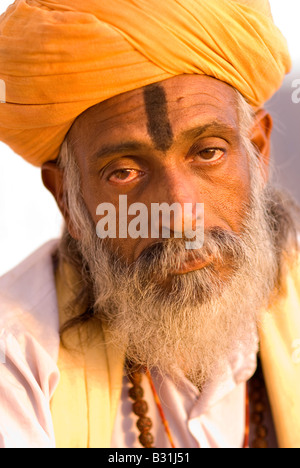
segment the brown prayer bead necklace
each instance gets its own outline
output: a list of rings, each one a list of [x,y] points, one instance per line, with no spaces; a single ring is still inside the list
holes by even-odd
[[[255,437],[252,443],[251,448],[268,448],[267,438],[268,432],[266,425],[265,416],[267,405],[264,380],[262,369],[260,363],[258,363],[258,367],[256,372],[252,378],[249,383],[250,390],[251,414],[251,420],[255,428],[254,433]]]
[[[154,438],[150,431],[153,426],[151,419],[147,414],[149,409],[147,402],[143,399],[144,395],[144,391],[141,385],[142,381],[142,375],[145,373],[149,381],[154,398],[156,404],[167,436],[171,447],[175,447],[168,423],[164,415],[163,409],[156,391],[149,371],[147,369],[143,371],[140,370],[131,372],[128,376],[132,386],[129,390],[129,396],[134,402],[132,406],[134,414],[138,416],[136,425],[140,432],[139,439],[140,444],[145,448],[154,448]],[[266,407],[264,400],[263,390],[264,388],[262,372],[259,365],[258,370],[246,386],[247,390],[246,395],[246,415],[244,448],[250,448],[249,443],[250,418],[255,427],[255,438],[252,444],[251,448],[268,448],[266,437],[268,432],[264,424],[264,414]],[[251,416],[250,413],[250,399],[251,401]]]

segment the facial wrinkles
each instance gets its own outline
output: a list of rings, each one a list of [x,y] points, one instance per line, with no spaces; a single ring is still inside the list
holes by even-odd
[[[185,371],[193,383],[200,386],[208,379],[216,375],[216,367],[221,364],[220,372],[224,363],[241,344],[245,343],[247,354],[255,343],[256,312],[263,306],[273,287],[275,260],[266,222],[263,202],[256,192],[254,196],[253,207],[245,216],[245,231],[242,239],[225,232],[206,233],[206,246],[201,254],[212,250],[215,258],[232,263],[233,269],[231,277],[224,284],[220,279],[218,271],[206,269],[174,278],[170,289],[160,285],[160,281],[167,275],[171,264],[181,258],[185,252],[181,240],[170,239],[162,244],[147,249],[137,262],[129,266],[119,260],[118,255],[96,237],[93,224],[89,222],[83,211],[80,217],[85,224],[84,235],[80,248],[89,268],[94,285],[95,301],[95,315],[110,324],[109,339],[122,348],[126,347],[128,359],[136,364],[158,369],[163,375],[167,373],[176,379],[180,369]],[[263,263],[261,259],[262,250],[266,253]]]
[[[147,127],[148,133],[157,149],[164,152],[170,148],[173,142],[173,132],[168,115],[167,100],[165,91],[163,87],[157,84],[147,86],[144,90],[144,100],[146,113],[148,122],[147,123]]]
[[[155,367],[163,373],[168,373],[175,378],[179,369],[184,370],[195,385],[202,385],[208,378],[215,377],[216,365],[222,371],[224,363],[241,343],[245,343],[247,355],[255,340],[256,314],[265,303],[274,287],[277,261],[266,215],[267,211],[261,182],[261,175],[256,163],[256,153],[249,153],[252,175],[252,205],[245,213],[243,236],[232,236],[230,232],[214,231],[206,235],[204,248],[194,255],[204,255],[212,253],[214,258],[231,266],[232,274],[224,281],[220,276],[217,265],[213,269],[208,268],[174,278],[166,289],[163,284],[172,266],[182,261],[186,253],[181,239],[171,239],[159,245],[148,247],[134,264],[128,265],[122,262],[117,252],[96,237],[95,226],[89,217],[84,201],[78,192],[79,174],[72,157],[69,161],[66,188],[72,213],[78,217],[78,224],[83,237],[78,247],[89,268],[95,296],[95,315],[110,324],[110,340],[122,348],[126,346],[128,359],[137,364],[145,365],[149,368]]]

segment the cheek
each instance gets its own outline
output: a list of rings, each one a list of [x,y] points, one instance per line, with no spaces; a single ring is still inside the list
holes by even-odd
[[[235,174],[235,177],[228,179],[225,188],[224,193],[227,200],[227,215],[231,221],[233,228],[234,232],[240,232],[242,227],[245,216],[246,209],[249,207],[251,194],[250,177],[248,171],[242,171]]]
[[[97,207],[100,203],[106,202],[109,200],[104,200],[96,186],[93,186],[93,184],[87,185],[83,184],[83,198],[85,202],[87,208],[94,222],[95,226],[96,226],[98,220],[96,215]]]
[[[221,220],[221,225],[227,226],[231,230],[237,233],[241,231],[245,215],[245,209],[249,206],[251,193],[250,174],[247,165],[236,167],[214,179],[214,186],[210,194],[211,202],[207,203],[206,212],[208,218],[211,210],[217,220]]]
[[[246,211],[249,206],[250,200],[250,182],[242,180],[237,184],[235,183],[231,186],[229,185],[225,195],[227,199],[227,205],[225,205],[227,210],[226,215],[230,221],[233,229],[237,233],[241,231],[242,226],[245,216]]]
[[[91,182],[87,183],[83,180],[82,188],[84,200],[87,208],[94,222],[95,228],[96,229],[98,222],[106,217],[107,213],[102,216],[97,215],[97,207],[103,203],[108,203],[114,206],[116,215],[115,220],[115,229],[118,237],[109,239],[109,243],[114,252],[118,252],[119,256],[130,263],[132,263],[143,249],[148,246],[149,240],[140,238],[134,239],[129,236],[125,238],[118,238],[119,228],[119,197],[113,197],[109,192],[99,188],[99,184]],[[128,222],[131,220],[130,216],[128,216]],[[105,225],[105,230],[108,228]],[[111,223],[110,227],[112,227]]]

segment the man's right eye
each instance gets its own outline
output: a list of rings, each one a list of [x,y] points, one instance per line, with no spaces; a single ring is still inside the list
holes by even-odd
[[[116,184],[124,184],[132,182],[137,179],[137,178],[143,174],[143,172],[135,169],[120,169],[116,171],[115,171],[109,176],[108,180]]]

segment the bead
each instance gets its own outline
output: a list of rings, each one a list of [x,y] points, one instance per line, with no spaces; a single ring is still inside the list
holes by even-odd
[[[264,438],[266,437],[268,432],[265,426],[261,425],[256,428],[256,434],[258,438]]]
[[[149,432],[144,432],[139,436],[139,440],[143,447],[147,448],[151,448],[154,441],[154,439],[151,433]]]
[[[253,393],[251,393],[250,398],[252,402],[258,402],[261,398],[261,393],[258,391],[253,391]]]
[[[141,432],[145,432],[149,431],[152,427],[152,422],[150,418],[148,417],[140,417],[137,422],[137,426],[140,431]]]
[[[148,409],[148,405],[146,401],[142,400],[137,400],[133,405],[133,410],[136,415],[140,416],[140,417],[145,415],[147,413]]]
[[[251,447],[259,449],[260,448],[268,448],[267,443],[263,438],[256,438],[253,443],[253,446]]]
[[[129,389],[129,396],[132,400],[136,400],[141,399],[143,398],[144,392],[142,387],[138,385],[135,386]]]
[[[251,417],[252,422],[255,424],[261,424],[263,417],[262,419],[262,414],[260,413],[253,413]]]
[[[266,408],[264,404],[261,402],[257,402],[254,406],[254,408],[255,412],[259,413],[263,413],[264,412]]]
[[[141,384],[142,378],[142,374],[138,372],[135,372],[128,375],[129,380],[131,381],[133,385],[137,385]]]

